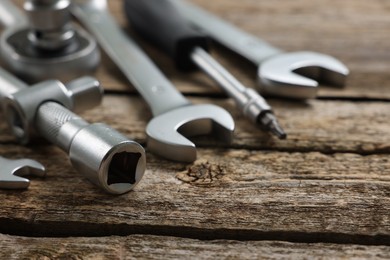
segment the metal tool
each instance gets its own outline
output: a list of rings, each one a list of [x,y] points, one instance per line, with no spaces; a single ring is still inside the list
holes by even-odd
[[[300,52],[285,53],[281,50],[268,44],[262,40],[243,31],[231,24],[195,6],[184,0],[170,0],[179,9],[181,13],[191,24],[222,44],[259,66],[258,73],[259,87],[261,92],[277,96],[300,99],[306,99],[316,97],[319,85],[318,81],[335,86],[344,86],[349,72],[348,68],[338,60],[330,56],[315,52],[304,51]]]
[[[0,93],[4,114],[13,133],[21,143],[26,144],[31,137],[33,130],[69,154],[71,163],[76,170],[87,177],[90,181],[112,194],[120,194],[130,191],[141,179],[145,170],[145,152],[141,145],[132,141],[108,126],[101,123],[89,124],[80,117],[68,110],[82,111],[100,104],[102,98],[103,90],[96,79],[89,77],[77,79],[65,85],[55,79],[39,83],[30,87],[0,68]]]
[[[221,88],[234,100],[241,111],[246,116],[253,122],[258,125],[264,130],[269,131],[282,139],[286,138],[286,134],[279,124],[270,107],[263,97],[253,90],[244,86],[205,51],[208,47],[208,39],[197,31],[190,27],[171,3],[165,0],[146,0],[142,1],[134,0],[125,0],[125,10],[128,18],[134,29],[170,55],[174,60],[179,69],[184,70],[197,66],[218,83]]]
[[[45,177],[45,170],[44,166],[37,162],[33,160],[27,159],[11,160],[0,156],[0,189],[27,189],[31,182],[27,179],[20,176],[33,175],[40,177]]]
[[[212,105],[193,105],[179,93],[154,64],[130,38],[123,33],[107,10],[107,0],[75,0],[73,5],[72,12],[95,36],[102,47],[137,89],[151,108],[154,117],[147,126],[146,132],[148,136],[147,145],[150,151],[166,158],[177,161],[190,162],[196,160],[196,146],[182,135],[196,135],[213,133],[218,137],[227,142],[231,141],[234,128],[234,122],[230,114],[222,108]]]
[[[8,0],[2,0],[0,3],[0,21],[6,28],[0,39],[0,52],[2,57],[9,69],[22,78],[35,82],[49,77],[69,80],[95,69],[100,60],[100,54],[95,40],[85,31],[71,23],[70,6],[71,0],[25,0],[24,7],[25,14],[22,12]]]

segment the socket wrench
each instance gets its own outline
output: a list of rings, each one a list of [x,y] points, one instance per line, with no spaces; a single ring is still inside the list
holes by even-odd
[[[8,68],[17,75],[28,81],[35,82],[49,78],[56,78],[64,80],[69,80],[82,75],[95,69],[100,61],[100,54],[95,40],[85,31],[71,22],[71,15],[69,10],[71,2],[70,0],[25,0],[24,5],[24,13],[20,10],[8,0],[2,0],[0,3],[0,22],[7,28],[2,34],[0,38],[0,53]]]
[[[28,143],[34,132],[44,137],[67,153],[74,168],[89,179],[94,184],[113,194],[122,194],[132,190],[141,179],[145,170],[145,152],[141,145],[130,140],[107,125],[98,123],[90,124],[69,110],[82,111],[100,104],[102,98],[103,90],[98,81],[90,77],[77,79],[65,85],[55,79],[39,83],[30,87],[4,70],[0,68],[0,93],[4,114],[11,129],[16,138],[23,144]]]

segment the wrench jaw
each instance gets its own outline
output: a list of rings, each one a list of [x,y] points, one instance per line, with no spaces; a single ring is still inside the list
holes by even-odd
[[[39,177],[43,177],[46,175],[44,166],[37,162],[29,159],[12,160],[8,160],[3,158],[2,161],[7,160],[7,164],[0,166],[2,167],[1,172],[4,172],[4,174],[0,174],[0,189],[27,189],[31,183],[28,179],[21,177],[24,176],[31,175]]]
[[[147,146],[150,151],[160,156],[170,160],[182,162],[192,162],[196,160],[197,156],[196,148],[195,144],[182,135],[191,136],[212,134],[222,141],[228,143],[232,142],[235,125],[230,114],[225,110],[217,106],[211,105],[191,105],[183,107],[167,112],[152,119],[147,126],[146,132],[148,136]]]
[[[318,92],[319,82],[327,84],[331,86],[340,87],[344,86],[349,72],[348,68],[342,63],[336,59],[330,56],[314,52],[295,52],[291,53],[283,53],[272,57],[263,62],[260,67],[258,73],[260,91],[266,94],[277,96],[299,99],[308,99],[315,98]]]

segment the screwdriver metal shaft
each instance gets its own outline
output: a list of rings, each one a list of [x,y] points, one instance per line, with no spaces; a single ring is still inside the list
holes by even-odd
[[[241,83],[202,48],[197,47],[192,50],[191,57],[192,61],[204,72],[217,82],[230,97],[233,98],[237,105],[241,110],[243,114],[253,122],[259,125],[263,130],[271,132],[281,139],[288,137],[278,122],[270,106],[262,96],[252,89],[246,87]]]
[[[169,0],[125,0],[125,12],[133,28],[145,38],[164,51],[174,60],[177,68],[183,71],[188,71],[197,67],[203,71],[213,79],[232,98],[233,98],[243,114],[264,130],[269,131],[282,139],[286,138],[286,134],[279,124],[271,108],[264,99],[254,90],[244,86],[232,75],[208,54],[209,45],[209,41],[208,37],[192,27],[188,24],[175,7]]]

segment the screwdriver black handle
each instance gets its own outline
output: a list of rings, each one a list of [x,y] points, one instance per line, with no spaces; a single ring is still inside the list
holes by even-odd
[[[206,50],[208,49],[208,38],[204,35],[192,28],[169,0],[124,0],[124,7],[126,15],[134,30],[147,40],[168,54],[174,61],[178,69],[185,71],[195,69],[196,67],[191,58],[191,54],[195,47],[200,47]]]

